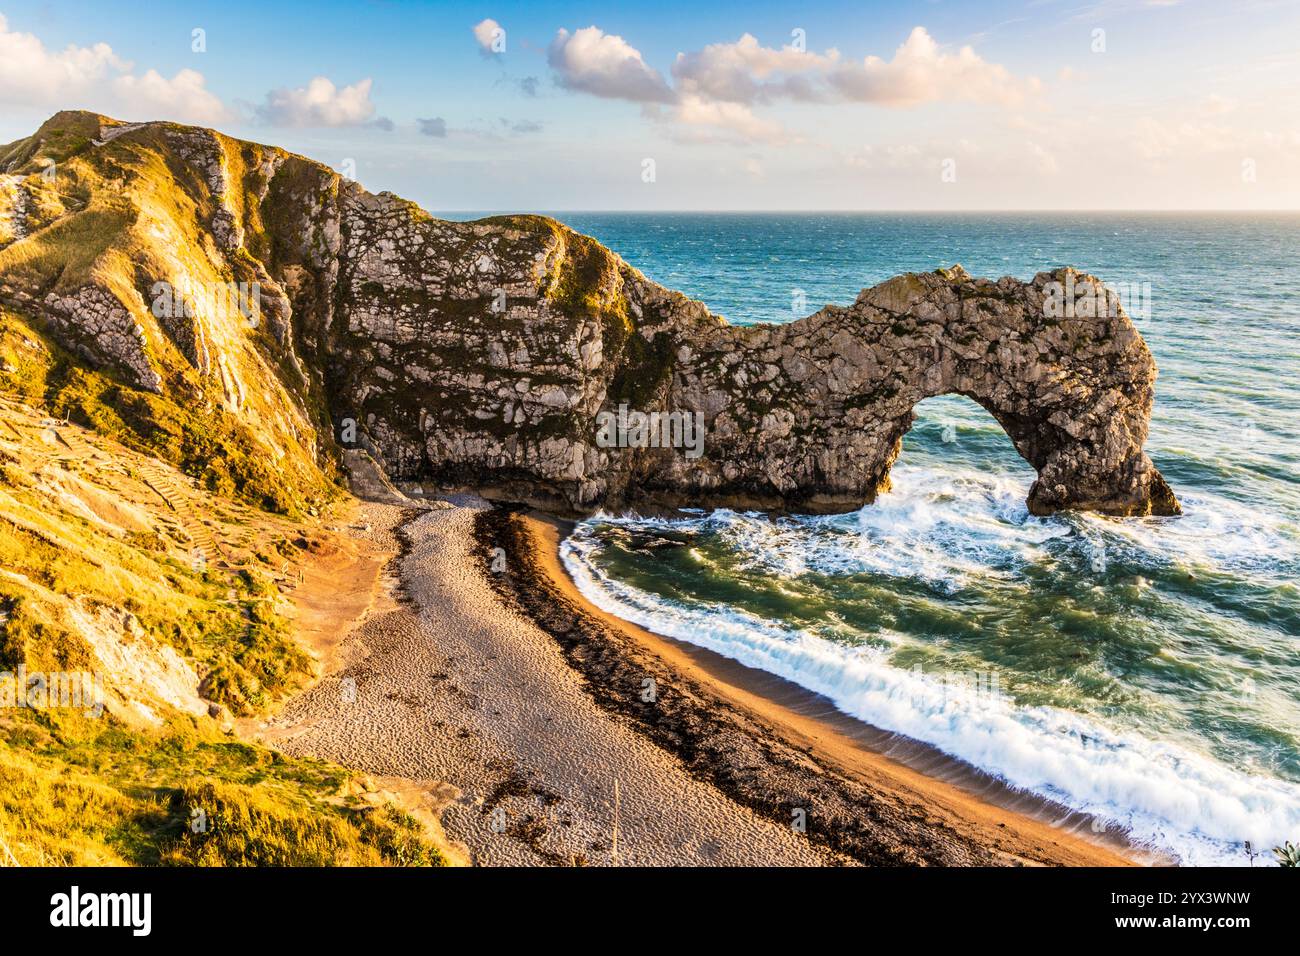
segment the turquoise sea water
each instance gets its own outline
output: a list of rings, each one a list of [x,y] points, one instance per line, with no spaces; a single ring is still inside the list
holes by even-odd
[[[831,698],[842,710],[877,726],[919,739],[1023,788],[1092,814],[1189,864],[1245,861],[1244,840],[1264,849],[1300,837],[1300,292],[1294,278],[1300,235],[1298,215],[784,215],[560,214],[570,225],[603,241],[652,278],[697,298],[734,323],[790,321],[801,289],[808,314],[827,302],[850,303],[861,289],[901,272],[961,263],[974,275],[1030,277],[1040,271],[1071,264],[1131,290],[1136,320],[1161,369],[1148,450],[1185,505],[1182,518],[1117,520],[1085,515],[1033,518],[1023,504],[1033,473],[989,414],[953,395],[923,402],[894,473],[895,490],[858,512],[834,517],[771,517],[722,511],[671,521],[602,515],[580,525],[564,546],[565,564],[591,599],[626,618],[788,678]]]

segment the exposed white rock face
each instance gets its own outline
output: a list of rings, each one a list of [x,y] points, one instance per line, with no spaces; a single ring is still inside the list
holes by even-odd
[[[244,232],[237,212],[232,204],[233,198],[227,156],[219,135],[210,130],[190,128],[180,129],[168,129],[168,137],[178,155],[193,167],[203,179],[218,207],[209,225],[218,248],[229,254],[244,244]]]
[[[96,364],[120,368],[129,373],[141,389],[158,392],[162,379],[149,360],[149,349],[144,328],[113,293],[97,285],[86,285],[72,294],[48,293],[40,303],[63,335],[64,344]]]
[[[107,676],[103,705],[109,712],[131,724],[162,725],[161,705],[195,716],[207,713],[210,705],[199,694],[200,681],[192,667],[178,651],[149,637],[129,611],[105,607],[90,608],[71,601],[68,610],[69,618],[98,661],[96,671]]]
[[[146,123],[119,123],[115,125],[101,127],[99,138],[93,142],[97,146],[102,146],[123,135],[147,125]]]
[[[22,184],[26,177],[21,175],[0,175],[0,250],[27,235],[27,221],[29,214],[30,199]]]

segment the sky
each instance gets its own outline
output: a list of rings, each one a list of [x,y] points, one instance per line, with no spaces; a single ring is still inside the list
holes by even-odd
[[[371,190],[392,190],[434,211],[695,210],[1300,210],[1300,0],[962,0],[958,2],[701,2],[316,2],[0,2],[0,144],[28,136],[57,109],[87,108],[124,120],[171,119],[298,151],[353,176]]]

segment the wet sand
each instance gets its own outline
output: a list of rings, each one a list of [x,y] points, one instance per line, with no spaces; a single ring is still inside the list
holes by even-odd
[[[480,518],[480,542],[504,541],[526,564],[512,575],[495,577],[500,592],[525,607],[559,640],[581,650],[575,665],[589,676],[589,689],[607,705],[631,715],[651,737],[689,761],[695,775],[708,779],[735,799],[779,820],[797,806],[807,811],[809,838],[865,863],[949,865],[1043,864],[1101,866],[1158,861],[1128,847],[1120,836],[1089,832],[1090,819],[1038,798],[1013,791],[992,778],[919,743],[868,726],[836,710],[828,700],[779,677],[743,665],[715,653],[646,631],[596,608],[579,593],[559,561],[558,544],[567,525],[536,513],[508,515],[498,511]],[[620,687],[639,682],[637,672],[656,674],[659,701],[648,707],[635,698],[630,708]],[[609,650],[605,657],[593,649],[602,644]]]

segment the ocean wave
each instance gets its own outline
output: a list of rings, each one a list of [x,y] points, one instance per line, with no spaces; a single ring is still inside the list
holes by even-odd
[[[1273,568],[1295,551],[1292,527],[1227,500],[1189,494],[1183,519],[1114,520],[1092,515],[1030,516],[1023,504],[1027,485],[988,474],[900,465],[894,472],[894,491],[853,515],[779,518],[723,510],[673,519],[601,515],[582,525],[561,545],[562,561],[582,593],[599,608],[659,633],[698,645],[826,695],[842,711],[875,726],[922,741],[1021,788],[1126,829],[1135,841],[1172,852],[1185,864],[1244,863],[1243,840],[1265,849],[1300,834],[1300,785],[1235,768],[1178,742],[1136,734],[1101,717],[1050,706],[1020,706],[980,681],[954,681],[951,675],[910,672],[890,663],[890,649],[838,643],[725,604],[689,604],[652,594],[615,579],[600,566],[602,524],[716,536],[745,569],[778,576],[871,574],[907,578],[948,593],[998,577],[1015,579],[1030,563],[1071,561],[1084,570],[1120,566],[1126,571],[1172,567],[1232,571]]]
[[[1036,518],[1025,507],[1029,483],[972,470],[899,464],[893,469],[893,490],[861,510],[843,515],[770,518],[765,514],[724,509],[677,518],[598,514],[591,522],[715,535],[738,559],[740,568],[786,577],[811,573],[831,575],[873,574],[917,580],[949,593],[988,578],[1011,579],[1030,564],[1068,559],[1098,570],[1117,562],[1132,572],[1184,569],[1226,573],[1263,572],[1289,579],[1300,566],[1293,557],[1300,548],[1300,531],[1293,523],[1225,497],[1198,493],[1184,494],[1184,515],[1177,518],[1115,518],[1079,512]]]

